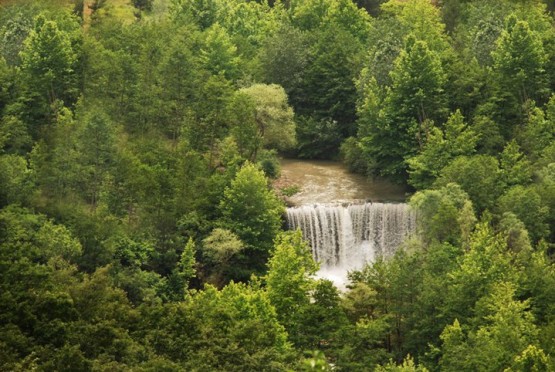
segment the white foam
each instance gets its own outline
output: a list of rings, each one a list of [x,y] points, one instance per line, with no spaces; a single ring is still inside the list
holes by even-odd
[[[320,263],[320,270],[317,277],[329,279],[340,289],[345,289],[348,271],[362,268],[365,263],[373,261],[377,255],[391,255],[403,241],[407,237],[415,230],[416,219],[415,214],[407,204],[399,203],[364,203],[343,205],[339,204],[328,205],[322,204],[306,205],[287,209],[287,220],[290,229],[300,229],[312,248],[314,259]]]

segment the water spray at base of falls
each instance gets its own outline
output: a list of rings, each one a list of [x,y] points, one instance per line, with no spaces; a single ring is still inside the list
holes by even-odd
[[[319,276],[332,280],[339,287],[345,287],[347,271],[361,268],[365,263],[373,261],[378,255],[387,256],[393,254],[403,241],[416,230],[416,215],[407,204],[379,203],[366,203],[365,204],[333,205],[317,204],[290,208],[287,209],[287,221],[290,229],[299,229],[312,248],[314,259],[320,263],[320,269]]]

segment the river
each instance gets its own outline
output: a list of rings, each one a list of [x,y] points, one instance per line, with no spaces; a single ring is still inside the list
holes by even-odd
[[[295,185],[299,187],[299,192],[288,198],[289,203],[296,206],[311,204],[347,203],[368,201],[377,202],[405,202],[407,192],[406,188],[378,178],[373,179],[357,174],[350,173],[345,165],[339,162],[331,161],[284,159],[281,162],[281,182],[286,185]]]

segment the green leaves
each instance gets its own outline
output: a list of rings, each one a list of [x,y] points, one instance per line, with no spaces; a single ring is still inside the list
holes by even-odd
[[[375,159],[377,169],[382,174],[401,179],[405,178],[405,168],[404,161],[413,155],[424,146],[427,134],[434,120],[440,121],[446,111],[445,102],[444,87],[446,79],[439,54],[429,48],[427,43],[410,35],[406,40],[405,46],[395,61],[394,67],[390,74],[392,83],[382,94],[371,78],[366,85],[362,80],[360,86],[363,95],[359,109],[360,120],[362,124],[359,128],[360,132],[365,134],[364,143],[370,156]],[[384,97],[383,104],[379,106],[380,96]]]
[[[239,77],[239,58],[237,55],[237,48],[231,41],[225,29],[216,24],[206,31],[205,38],[205,47],[200,49],[200,60],[204,68],[213,74],[217,75],[220,74],[233,81]]]
[[[222,217],[220,221],[220,226],[229,230],[236,234],[245,245],[246,249],[241,255],[242,264],[236,266],[235,270],[245,270],[240,274],[248,278],[253,271],[262,271],[272,245],[281,225],[281,216],[284,210],[283,204],[272,191],[268,189],[267,182],[263,172],[254,165],[247,162],[239,171],[229,187],[225,189],[223,198],[220,203],[219,207]]]
[[[525,225],[533,241],[535,241],[547,236],[548,228],[546,221],[547,215],[549,208],[543,204],[540,196],[533,188],[520,185],[511,188],[499,198],[498,205],[501,212],[513,212]]]
[[[313,277],[318,267],[312,257],[312,253],[309,246],[303,239],[300,231],[294,231],[296,232],[284,233],[278,236],[274,250],[268,264],[268,273],[265,278],[268,290],[269,298],[277,309],[280,319],[286,325],[286,329],[296,326],[287,319],[293,318],[300,310],[302,306],[309,303],[309,293],[314,287],[314,281]]]
[[[485,312],[482,323],[478,328],[470,331],[466,338],[457,319],[452,326],[447,326],[441,336],[443,343],[442,349],[443,355],[440,362],[442,369],[447,371],[496,370],[501,370],[516,364],[516,366],[526,363],[532,368],[544,368],[548,365],[546,358],[542,357],[543,351],[537,347],[537,329],[533,322],[534,318],[528,309],[528,302],[515,299],[515,288],[513,284],[506,282],[501,282],[492,288],[491,293],[484,300]],[[513,370],[509,368],[505,370]]]
[[[394,371],[443,370],[553,370],[554,342],[555,272],[551,259],[555,213],[555,98],[548,100],[555,75],[553,19],[539,1],[328,0],[254,1],[239,0],[95,1],[89,4],[94,14],[82,23],[70,14],[65,1],[11,1],[0,9],[0,268],[0,370],[175,370],[278,371],[303,368]],[[367,173],[388,175],[419,189],[410,202],[418,211],[418,232],[392,257],[383,257],[351,275],[352,285],[342,294],[328,281],[315,281],[317,266],[300,232],[281,233],[284,207],[270,188],[264,174],[274,178],[279,171],[277,151],[291,151],[302,157],[332,157],[346,137],[342,150],[352,168]],[[380,14],[372,19],[359,5],[375,10],[383,2]],[[301,367],[300,355],[314,351]],[[152,10],[133,12],[132,4]]]
[[[291,351],[284,328],[277,321],[274,307],[270,303],[267,293],[256,286],[237,283],[231,283],[219,291],[211,286],[206,286],[203,291],[193,293],[185,302],[177,303],[155,311],[151,319],[153,327],[148,330],[147,338],[157,353],[179,363],[186,370],[202,369],[207,370],[222,369],[230,371],[253,370],[283,370]]]
[[[472,206],[467,194],[463,191],[459,185],[450,183],[445,186],[437,190],[426,190],[416,193],[410,200],[411,205],[415,207],[421,217],[418,224],[420,232],[422,238],[429,242],[436,241],[457,244],[463,243],[471,231],[476,220]]]
[[[460,111],[457,111],[450,116],[446,123],[443,131],[436,127],[431,127],[428,134],[422,149],[417,155],[408,159],[407,162],[409,166],[409,183],[418,189],[422,189],[429,188],[438,176],[440,175],[443,168],[448,165],[451,160],[458,156],[465,155],[470,155],[474,153],[478,137],[471,128],[468,128],[463,121],[464,119]]]
[[[25,48],[21,51],[22,69],[26,75],[28,87],[36,92],[43,98],[43,104],[51,105],[58,99],[63,101],[68,105],[73,103],[76,97],[76,78],[75,74],[77,55],[73,49],[70,37],[67,33],[59,29],[55,21],[48,20],[43,16],[39,16],[35,21],[35,29],[31,31],[25,42]]]
[[[311,350],[323,348],[327,344],[334,343],[330,349],[334,350],[341,342],[335,344],[335,339],[347,324],[345,315],[340,306],[339,292],[332,282],[325,280],[316,281],[314,276],[318,268],[318,264],[313,259],[311,249],[303,238],[301,232],[297,231],[282,233],[276,238],[275,247],[268,262],[268,273],[264,278],[269,299],[277,311],[277,318],[289,334],[289,339],[299,350]]]
[[[35,215],[26,210],[15,207],[4,208],[0,213],[0,218],[3,238],[0,242],[2,245],[3,255],[5,259],[19,260],[24,257],[35,263],[45,263],[52,258],[59,257],[69,261],[73,261],[81,255],[82,251],[81,245],[65,226],[55,224],[42,215]]]
[[[517,20],[513,14],[506,21],[507,25],[497,42],[497,48],[492,54],[494,61],[494,69],[500,76],[500,82],[503,88],[512,94],[520,104],[524,103],[527,99],[536,99],[542,97],[545,88],[544,69],[546,58],[541,39],[537,33],[531,30],[529,24],[525,21]]]
[[[186,289],[188,286],[190,280],[195,276],[196,272],[196,257],[195,259],[196,253],[195,244],[192,238],[189,239],[184,249],[181,254],[177,267],[177,273],[180,278],[183,282],[183,287]]]
[[[434,186],[443,186],[449,183],[457,183],[470,197],[477,211],[482,211],[493,206],[495,201],[502,191],[504,186],[499,176],[500,172],[498,162],[494,157],[483,155],[477,155],[475,156],[461,156],[456,158],[447,166],[442,171]]]
[[[392,83],[391,92],[386,103],[389,107],[390,114],[394,118],[404,119],[413,118],[417,119],[420,124],[426,120],[441,117],[443,86],[445,82],[445,77],[438,54],[429,49],[428,44],[424,41],[420,41],[411,35],[407,39],[405,48],[400,54],[395,63],[395,68],[391,71]],[[395,107],[401,112],[394,114]],[[399,123],[401,127],[404,125]]]
[[[258,131],[257,135],[261,138],[263,146],[267,148],[274,148],[278,150],[285,150],[292,149],[296,142],[295,137],[295,124],[293,120],[294,113],[287,101],[287,96],[284,90],[281,86],[274,84],[269,85],[261,84],[255,84],[249,87],[240,89],[237,94],[244,94],[252,101],[254,111],[253,115]]]

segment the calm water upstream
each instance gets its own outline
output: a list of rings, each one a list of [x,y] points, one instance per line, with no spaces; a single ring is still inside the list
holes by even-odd
[[[282,177],[286,182],[300,187],[300,192],[289,198],[291,203],[295,205],[301,205],[321,203],[341,203],[369,201],[376,202],[401,202],[406,200],[406,188],[381,179],[370,179],[361,175],[350,173],[345,165],[339,162],[329,161],[284,159],[281,162],[281,171]]]

